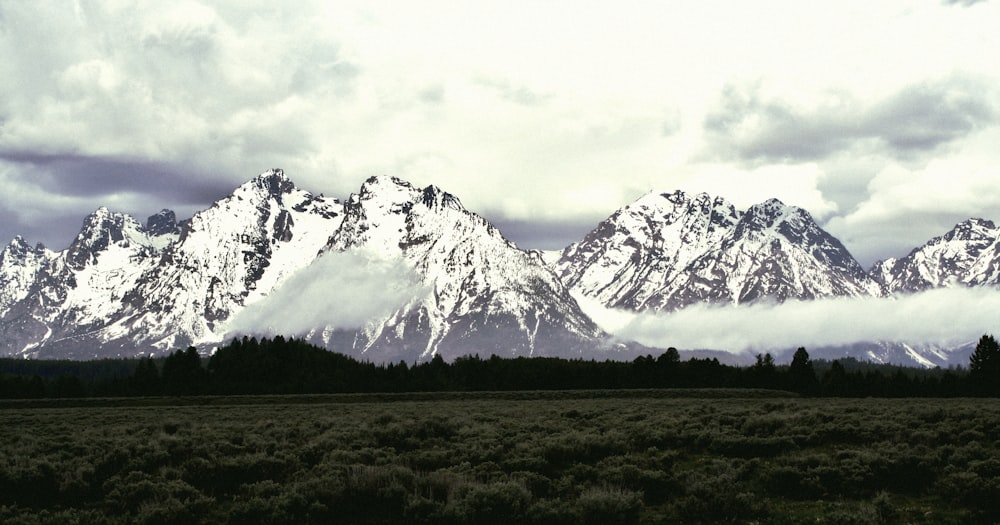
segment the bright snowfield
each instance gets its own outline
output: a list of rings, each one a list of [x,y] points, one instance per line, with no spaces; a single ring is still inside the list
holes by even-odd
[[[854,356],[879,361],[932,366],[966,362],[972,342],[991,331],[1000,298],[995,288],[1000,280],[1000,230],[991,222],[973,218],[900,258],[879,262],[867,273],[839,241],[820,228],[806,211],[771,199],[742,211],[716,195],[653,192],[616,211],[579,242],[558,253],[520,250],[483,218],[465,209],[457,197],[433,186],[418,188],[395,177],[373,177],[345,201],[317,196],[296,187],[281,170],[269,170],[179,225],[167,209],[143,223],[101,207],[87,219],[71,246],[57,253],[16,237],[0,254],[0,352],[8,356],[77,358],[162,353],[193,344],[204,350],[243,334],[295,336],[373,361],[426,360],[437,353],[449,359],[463,354],[627,358],[672,346],[685,350],[720,350],[745,358],[759,352],[782,353],[801,345],[820,357]]]

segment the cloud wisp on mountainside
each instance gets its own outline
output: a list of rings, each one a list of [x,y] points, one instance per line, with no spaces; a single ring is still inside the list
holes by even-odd
[[[367,323],[388,317],[395,311],[423,300],[431,290],[422,284],[420,276],[402,259],[380,257],[368,250],[358,249],[348,252],[332,252],[322,255],[311,264],[295,273],[272,293],[242,310],[227,324],[227,338],[244,334],[300,336],[323,330],[355,330],[363,328]]]

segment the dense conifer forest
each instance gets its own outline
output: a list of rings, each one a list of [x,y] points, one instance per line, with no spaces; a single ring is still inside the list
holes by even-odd
[[[715,359],[682,360],[674,347],[657,356],[648,355],[624,362],[535,357],[510,358],[467,356],[448,363],[436,355],[430,362],[377,364],[364,362],[293,339],[281,337],[259,339],[243,337],[219,349],[209,358],[201,357],[194,347],[176,351],[162,359],[110,360],[83,362],[0,359],[0,398],[104,397],[178,395],[310,394],[388,392],[477,391],[673,388],[754,388],[790,391],[809,396],[858,397],[945,397],[995,395],[1000,384],[1000,350],[993,336],[985,335],[980,341],[967,369],[921,369],[866,363],[852,359],[813,361],[804,347],[796,351],[789,365],[777,365],[770,354],[758,355],[756,363],[748,367],[728,366]]]

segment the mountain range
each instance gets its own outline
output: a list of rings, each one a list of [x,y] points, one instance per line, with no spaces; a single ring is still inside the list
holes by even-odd
[[[937,288],[1000,285],[1000,229],[988,220],[970,219],[901,258],[878,262],[867,272],[838,240],[822,229],[805,210],[771,199],[741,211],[719,196],[653,192],[616,211],[578,242],[555,254],[520,249],[482,217],[466,209],[457,197],[434,186],[419,188],[395,177],[372,177],[344,201],[300,190],[280,169],[272,169],[241,185],[230,195],[181,223],[166,209],[144,222],[102,207],[86,218],[80,232],[67,249],[56,252],[16,237],[0,254],[0,356],[73,359],[160,354],[191,345],[207,351],[229,338],[250,334],[298,336],[334,350],[379,362],[427,360],[437,354],[449,360],[464,354],[628,359],[655,350],[619,340],[602,330],[579,306],[583,298],[617,310],[668,314],[700,303],[739,305],[845,297],[890,297]],[[953,356],[966,350],[875,341],[831,349],[826,353],[929,366],[952,362]]]

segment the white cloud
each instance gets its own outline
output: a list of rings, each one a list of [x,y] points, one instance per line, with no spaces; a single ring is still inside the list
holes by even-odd
[[[868,264],[877,259],[902,256],[935,236],[943,235],[956,224],[971,217],[1000,220],[1000,165],[990,151],[1000,138],[1000,129],[993,128],[976,134],[952,155],[934,159],[923,165],[912,167],[899,163],[887,163],[870,177],[856,206],[848,213],[830,220],[825,227],[845,243],[858,259]]]
[[[837,204],[827,199],[818,188],[823,172],[817,163],[805,163],[790,165],[767,165],[745,170],[735,169],[723,164],[709,163],[689,166],[685,171],[675,174],[670,180],[674,187],[693,193],[704,192],[725,198],[742,210],[771,198],[777,198],[786,204],[800,207],[808,211],[816,220],[820,220],[838,211]]]
[[[274,292],[237,313],[227,325],[226,331],[229,336],[244,334],[290,335],[301,336],[318,327],[349,330],[362,328],[367,322],[387,317],[405,305],[422,300],[429,292],[413,269],[400,259],[386,259],[360,249],[347,252],[325,254],[310,265],[294,274]]]
[[[460,196],[468,207],[497,220],[580,224],[601,219],[648,190],[708,191],[746,205],[774,196],[823,218],[849,212],[868,197],[865,175],[851,175],[849,184],[829,181],[848,165],[843,158],[804,158],[809,150],[835,157],[839,147],[882,128],[898,149],[927,141],[941,160],[957,156],[986,122],[975,118],[978,98],[952,97],[960,85],[934,79],[975,78],[990,86],[1000,79],[997,3],[981,3],[967,9],[926,2],[843,2],[820,6],[787,0],[769,4],[718,2],[617,5],[561,1],[392,4],[364,2],[180,2],[149,4],[127,1],[94,3],[28,2],[3,4],[0,38],[0,163],[27,179],[46,182],[45,191],[77,198],[83,185],[47,160],[73,156],[77,169],[92,159],[96,166],[135,164],[136,169],[87,194],[77,211],[83,217],[97,200],[131,199],[131,209],[162,198],[152,210],[208,201],[266,168],[282,167],[302,188],[344,197],[370,175],[385,173],[409,178],[418,185],[436,184]],[[752,167],[727,156],[705,164],[705,118],[716,110],[725,87],[759,84],[766,87],[752,117],[763,119],[764,135],[735,136],[756,161]],[[124,178],[150,178],[150,164],[171,175],[174,185],[125,184],[129,192],[118,191]],[[830,96],[848,92],[849,103],[872,111],[831,114],[843,110]],[[866,133],[850,129],[850,116],[868,116]],[[895,97],[930,85],[932,97]],[[55,205],[42,201],[21,205],[55,213]],[[860,169],[880,171],[886,159],[876,157]],[[901,128],[898,121],[915,114],[918,126]],[[880,240],[861,236],[856,245],[872,248]],[[999,156],[994,147],[985,157],[996,165]],[[777,161],[791,151],[794,162]],[[28,216],[8,209],[24,223]]]
[[[996,312],[1000,310],[1000,291],[989,288],[957,288],[934,290],[897,298],[832,299],[743,306],[694,306],[676,312],[634,314],[618,311],[609,311],[590,301],[580,302],[581,306],[603,328],[620,337],[661,348],[672,346],[682,349],[708,349],[742,353],[755,353],[793,348],[831,346],[877,341],[949,345],[964,343],[998,329]]]

